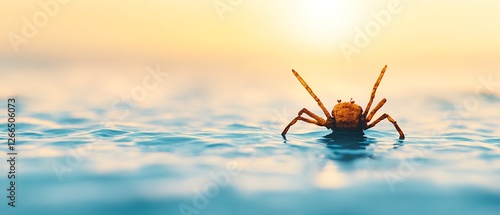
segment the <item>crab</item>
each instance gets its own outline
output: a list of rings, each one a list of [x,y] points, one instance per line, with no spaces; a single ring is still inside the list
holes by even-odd
[[[387,68],[387,65],[385,65],[374,85],[369,102],[364,110],[351,99],[349,102],[342,102],[341,100],[337,100],[338,104],[336,104],[330,114],[321,101],[315,94],[309,86],[295,70],[292,70],[292,72],[309,93],[315,100],[326,116],[326,120],[305,108],[301,109],[296,117],[286,126],[281,135],[286,139],[285,135],[286,135],[291,126],[295,124],[298,120],[324,127],[333,131],[344,132],[362,132],[373,127],[381,121],[385,119],[389,120],[392,123],[399,134],[399,139],[404,139],[405,135],[394,119],[386,113],[383,114],[378,118],[372,122],[370,122],[378,110],[386,103],[387,99],[384,98],[370,111],[371,106],[375,97],[376,91]],[[306,114],[313,119],[302,117],[302,114]]]

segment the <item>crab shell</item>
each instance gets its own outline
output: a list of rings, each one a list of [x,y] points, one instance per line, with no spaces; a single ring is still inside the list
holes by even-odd
[[[349,102],[345,102],[339,103],[335,105],[332,111],[332,115],[335,121],[335,130],[340,131],[362,131],[366,123],[362,115],[363,111],[361,107],[353,102],[355,101],[351,101]]]

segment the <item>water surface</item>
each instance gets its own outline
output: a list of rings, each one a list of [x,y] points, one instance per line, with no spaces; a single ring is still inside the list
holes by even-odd
[[[299,123],[291,129],[286,141],[278,134],[294,115],[293,105],[283,112],[282,105],[259,107],[262,112],[252,112],[252,107],[213,109],[206,107],[198,112],[182,113],[182,106],[168,109],[172,104],[156,108],[136,108],[125,118],[105,118],[110,110],[90,107],[84,111],[62,110],[37,112],[32,101],[19,99],[19,160],[18,201],[14,214],[283,214],[497,214],[500,210],[500,117],[498,113],[499,98],[493,95],[479,97],[479,108],[462,115],[452,104],[459,102],[471,94],[460,94],[453,98],[447,98],[428,95],[422,98],[396,98],[386,105],[386,111],[397,110],[395,117],[408,137],[399,141],[397,133],[390,123],[385,121],[361,135],[341,136],[319,127]],[[7,207],[2,203],[2,211]]]

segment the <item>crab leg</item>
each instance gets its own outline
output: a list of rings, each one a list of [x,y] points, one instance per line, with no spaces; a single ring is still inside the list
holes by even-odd
[[[385,112],[383,115],[378,118],[373,122],[368,125],[365,130],[370,128],[374,126],[380,122],[381,121],[387,118],[394,126],[395,128],[398,132],[400,136],[399,135],[399,139],[405,139],[405,136],[403,132],[394,119],[387,114]]]
[[[380,83],[387,68],[387,65],[385,65],[380,74],[375,84],[374,85],[369,102],[368,102],[367,106],[364,111],[363,115],[363,119],[364,117],[366,120],[367,115],[375,97],[376,91]]]
[[[302,78],[295,70],[292,70],[293,73],[300,82],[306,89],[309,93],[315,100],[318,104],[319,106],[322,110],[327,118],[331,118],[331,116],[327,109],[326,109],[324,105],[312,90],[308,85]]]
[[[283,129],[282,136],[283,136],[288,132],[289,128],[293,125],[299,120],[303,121],[320,126],[324,126],[326,121],[322,118],[310,111],[305,108],[303,108],[298,112],[298,116],[291,121],[284,130]],[[315,119],[316,120],[308,119],[300,116],[304,113],[309,116]]]
[[[366,122],[372,121],[371,120],[377,111],[384,105],[387,100],[385,98],[381,100],[377,105],[368,115],[366,119]]]

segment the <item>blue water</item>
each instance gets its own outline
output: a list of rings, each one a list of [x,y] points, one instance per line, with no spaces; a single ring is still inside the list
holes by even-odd
[[[209,214],[468,214],[500,214],[500,117],[498,110],[500,99],[494,95],[477,96],[478,105],[471,109],[455,106],[474,94],[462,93],[451,97],[427,95],[422,97],[398,97],[390,99],[384,110],[396,118],[408,138],[399,141],[397,133],[389,122],[384,121],[361,136],[347,136],[331,135],[326,129],[299,123],[291,129],[286,141],[278,134],[301,107],[290,103],[284,111],[283,104],[260,108],[230,106],[220,110],[209,106],[192,113],[183,113],[183,108],[134,108],[127,117],[105,117],[110,111],[104,105],[76,111],[62,107],[51,111],[36,111],[36,102],[19,98],[18,149],[18,184],[16,209],[7,208],[5,197],[1,202],[2,214]],[[316,110],[311,100],[304,105]],[[2,191],[6,188],[6,180],[2,177]],[[2,161],[2,172],[6,172],[6,167]],[[7,151],[2,147],[2,155]]]

